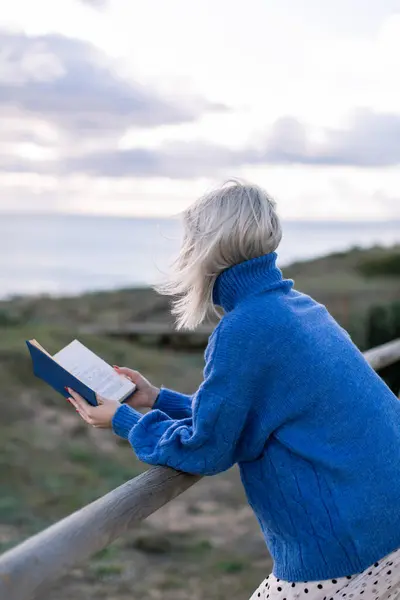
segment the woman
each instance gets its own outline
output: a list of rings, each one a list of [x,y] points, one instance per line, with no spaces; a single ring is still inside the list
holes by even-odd
[[[138,390],[128,406],[102,399],[100,406],[93,408],[71,390],[71,401],[87,422],[98,427],[112,427],[116,434],[128,440],[141,461],[202,475],[215,475],[238,463],[248,500],[258,519],[274,563],[274,571],[254,593],[253,598],[285,599],[300,598],[327,600],[337,597],[383,599],[400,596],[400,402],[370,367],[348,336],[322,305],[293,289],[293,281],[284,279],[276,264],[275,252],[281,239],[281,228],[272,199],[257,186],[230,183],[194,203],[184,214],[185,237],[171,282],[162,290],[179,298],[173,306],[179,327],[196,328],[217,305],[224,313],[208,343],[203,383],[192,397],[166,389],[157,389],[135,371],[116,367],[119,372],[136,382]],[[143,407],[154,408],[144,416],[137,409]]]

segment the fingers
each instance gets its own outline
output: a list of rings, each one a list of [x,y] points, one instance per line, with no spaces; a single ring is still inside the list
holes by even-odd
[[[107,400],[101,396],[96,393],[96,399],[99,406],[102,405],[107,402]]]
[[[98,402],[98,406],[92,406],[81,396],[77,392],[67,387],[66,389],[70,395],[69,400],[73,405],[83,420],[93,427],[104,428],[112,428],[112,420],[115,413],[121,405],[117,400],[106,399],[100,396],[96,395]]]
[[[91,420],[92,415],[91,414],[91,408],[89,404],[76,392],[70,388],[66,388],[70,396],[69,400],[73,405],[79,413],[83,419],[89,423]]]
[[[121,375],[122,375],[126,377],[136,384],[140,381],[142,377],[139,372],[125,367],[120,367],[116,365],[113,365],[114,370]]]
[[[73,390],[69,388],[67,388],[68,393],[71,395],[71,400],[74,405],[81,411],[86,412],[88,408],[88,404],[84,398],[79,394]]]

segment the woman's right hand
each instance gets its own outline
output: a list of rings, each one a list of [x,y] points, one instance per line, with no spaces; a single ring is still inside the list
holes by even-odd
[[[127,378],[136,385],[136,390],[132,396],[124,403],[136,409],[143,408],[152,408],[161,390],[155,386],[154,386],[137,371],[125,367],[121,367],[114,365],[114,368],[117,373]]]

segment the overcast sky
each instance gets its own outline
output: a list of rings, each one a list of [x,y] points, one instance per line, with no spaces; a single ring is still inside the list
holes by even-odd
[[[6,211],[165,215],[177,213],[202,192],[232,176],[261,183],[278,201],[282,217],[293,219],[400,219],[400,0],[112,0],[15,0],[2,6],[0,17],[0,210]]]

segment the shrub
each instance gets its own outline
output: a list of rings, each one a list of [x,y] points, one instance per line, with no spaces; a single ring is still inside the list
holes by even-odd
[[[391,276],[400,277],[400,252],[391,252],[393,253],[388,253],[372,258],[362,260],[358,265],[358,269],[362,275],[368,277]]]

